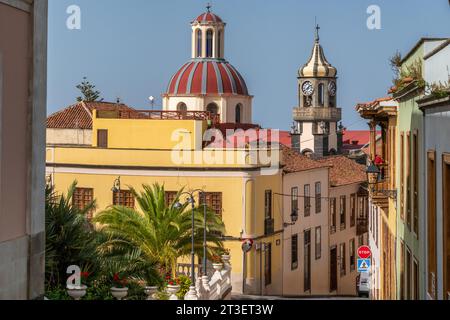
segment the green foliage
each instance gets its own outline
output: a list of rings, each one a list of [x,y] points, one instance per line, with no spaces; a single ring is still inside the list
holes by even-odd
[[[98,243],[98,239],[96,233],[89,224],[86,217],[87,213],[96,206],[94,201],[81,211],[72,204],[72,199],[76,186],[76,182],[74,182],[69,189],[67,195],[57,195],[52,187],[46,186],[46,201],[45,205],[46,211],[45,223],[46,229],[46,285],[50,287],[65,287],[67,276],[67,268],[72,265],[77,265],[85,272],[95,273],[97,271],[97,260],[98,256],[96,250]]]
[[[406,66],[399,69],[399,73],[393,81],[394,85],[396,89],[395,91],[400,91],[410,84],[411,81],[406,81],[407,79],[411,79],[416,82],[416,86],[419,88],[423,88],[426,84],[423,78],[422,69],[422,61],[418,59],[410,64]]]
[[[438,82],[440,83],[427,84],[427,91],[429,91],[431,96],[432,96],[439,99],[441,98],[445,98],[449,96],[450,96],[450,82],[444,82],[446,83]]]
[[[179,200],[183,191],[179,192],[174,203],[167,206],[165,200],[165,191],[163,186],[156,184],[151,187],[143,184],[143,192],[139,193],[131,187],[131,190],[139,206],[139,211],[121,206],[114,206],[96,216],[94,221],[102,226],[102,231],[109,239],[98,247],[103,255],[117,255],[122,256],[126,255],[133,256],[136,261],[150,261],[165,269],[170,271],[175,277],[177,258],[189,256],[191,249],[191,236],[192,232],[190,204],[186,203],[179,207],[175,205]],[[217,217],[213,211],[207,210],[207,240],[210,244],[209,250],[224,246],[217,234],[225,231],[223,222]],[[203,209],[194,208],[194,219],[195,225],[194,229],[195,247],[197,254],[201,255],[203,248],[203,228],[204,222]]]
[[[402,59],[402,56],[400,52],[398,51],[389,59],[389,63],[392,70],[395,76],[395,78],[398,78],[400,71]]]
[[[80,90],[82,96],[77,97],[77,101],[79,102],[83,101],[86,102],[90,102],[103,101],[103,99],[100,99],[100,95],[101,95],[100,91],[96,90],[95,91],[96,86],[91,84],[87,79],[86,77],[83,77],[83,81],[81,83],[75,87]]]
[[[184,300],[185,295],[187,294],[192,283],[190,278],[186,276],[183,275],[178,277],[180,287],[180,291],[177,294],[178,299],[180,300]]]

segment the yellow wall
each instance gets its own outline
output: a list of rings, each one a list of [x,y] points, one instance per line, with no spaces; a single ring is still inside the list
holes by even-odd
[[[179,145],[182,139],[187,142],[181,144],[183,149],[193,149],[200,148],[201,150],[203,134],[207,127],[206,121],[180,120],[128,119],[104,119],[95,117],[97,112],[94,109],[93,118],[93,130],[92,145],[97,147],[97,130],[102,129],[108,130],[108,148],[115,148],[140,149],[160,149],[165,150],[172,149]]]

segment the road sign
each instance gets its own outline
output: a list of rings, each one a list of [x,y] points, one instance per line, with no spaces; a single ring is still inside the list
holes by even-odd
[[[369,259],[358,259],[357,263],[358,269],[357,271],[360,273],[368,273],[370,270],[371,264],[371,260]]]
[[[367,259],[371,257],[372,253],[370,247],[366,246],[361,246],[358,250],[358,257],[361,259]]]

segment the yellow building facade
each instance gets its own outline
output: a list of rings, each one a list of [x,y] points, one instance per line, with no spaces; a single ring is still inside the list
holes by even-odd
[[[112,105],[110,111],[101,112],[94,110],[92,116],[92,146],[65,145],[47,144],[47,174],[58,192],[65,192],[74,181],[78,182],[78,190],[89,190],[88,196],[97,201],[97,212],[105,209],[114,204],[112,186],[120,176],[121,190],[127,191],[131,186],[139,191],[143,184],[163,183],[167,192],[175,192],[181,189],[190,190],[200,189],[215,196],[214,210],[219,210],[226,227],[225,246],[231,251],[233,270],[233,289],[238,292],[259,293],[280,293],[281,287],[281,264],[281,236],[282,222],[280,202],[275,200],[274,194],[282,192],[282,176],[278,169],[279,163],[275,162],[273,172],[259,161],[253,161],[261,150],[256,152],[250,148],[225,148],[203,147],[203,137],[208,127],[208,119],[204,120],[193,119],[189,120],[156,119],[151,114],[135,112],[140,114],[139,119],[125,116]],[[244,255],[241,248],[244,239],[253,239],[255,248],[248,254]],[[264,150],[270,156],[280,152],[278,149]]]

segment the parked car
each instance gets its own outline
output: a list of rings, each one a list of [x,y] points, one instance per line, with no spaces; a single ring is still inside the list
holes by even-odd
[[[368,273],[362,273],[358,275],[357,280],[357,293],[359,297],[365,297],[369,298],[370,296],[370,274]]]

